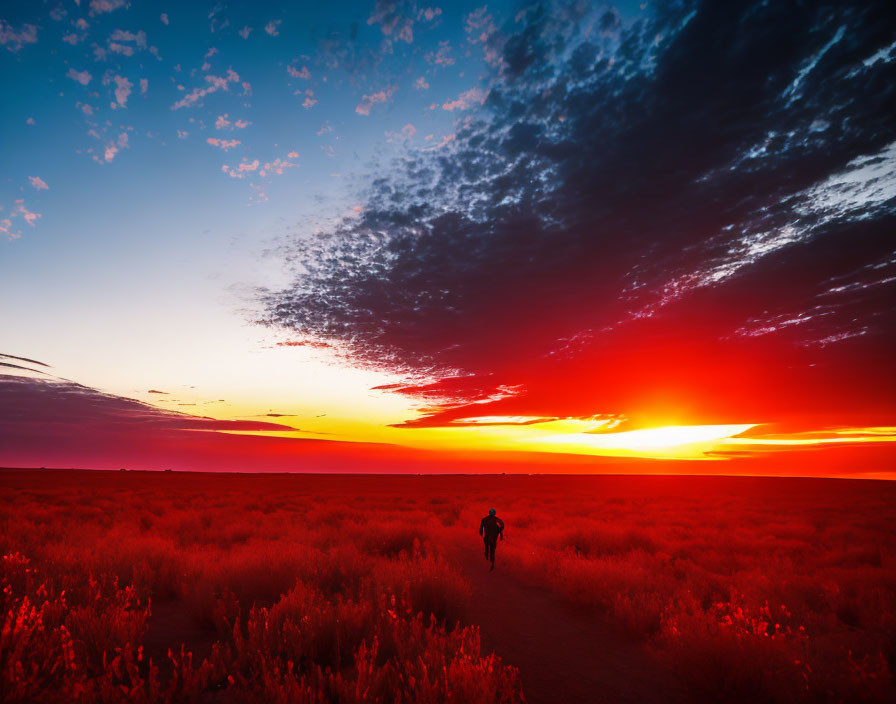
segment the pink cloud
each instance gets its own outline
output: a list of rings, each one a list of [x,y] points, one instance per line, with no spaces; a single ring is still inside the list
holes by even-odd
[[[28,117],[26,120],[26,124],[29,125],[34,125],[35,123],[35,119],[32,117]]]
[[[27,222],[29,226],[35,226],[35,222],[42,217],[40,213],[36,213],[28,210],[24,203],[24,199],[18,199],[14,201],[15,209],[15,213],[21,216]]]
[[[211,145],[218,147],[225,151],[235,147],[242,143],[238,140],[224,140],[216,138],[207,138],[206,142]]]
[[[4,20],[0,19],[0,45],[6,46],[9,51],[16,53],[26,44],[36,43],[37,39],[37,29],[34,25],[26,24],[22,25],[21,29],[15,30],[12,25]]]
[[[393,95],[397,88],[391,86],[388,90],[382,91],[369,95],[363,95],[362,100],[355,109],[356,113],[365,116],[369,115],[371,109],[375,104],[384,103]]]
[[[244,159],[235,169],[233,167],[226,165],[222,165],[222,172],[227,174],[232,178],[242,179],[250,173],[257,171],[260,164],[259,160],[256,159],[250,162]]]
[[[114,108],[125,107],[134,84],[125,77],[117,75],[110,76],[107,74],[103,79],[103,84],[107,85],[114,82],[116,86],[114,91],[115,101],[111,106]]]
[[[169,25],[169,18],[167,14],[168,13],[161,13],[160,17],[160,21],[165,25]]]
[[[273,162],[266,163],[258,174],[263,177],[270,174],[282,175],[285,169],[292,168],[297,168],[299,164],[286,160],[277,157]]]
[[[413,124],[407,123],[399,132],[386,132],[385,135],[389,142],[399,142],[407,140],[413,137],[416,133],[416,129]]]
[[[247,40],[252,30],[249,26],[245,26],[240,30],[238,32],[239,36],[241,36],[245,40]]]
[[[108,49],[113,53],[120,54],[126,56],[133,56],[134,52],[134,48],[129,46],[113,42],[109,42]]]
[[[425,8],[420,10],[418,14],[418,19],[424,19],[427,21],[431,21],[442,14],[441,8],[437,7],[433,8]]]
[[[142,77],[139,81],[140,85],[140,89],[141,95],[145,95],[148,91],[148,79]]]
[[[296,151],[290,151],[286,159],[278,158],[261,166],[258,160],[250,161],[243,159],[241,163],[235,168],[226,164],[221,167],[222,172],[233,178],[242,179],[253,172],[257,172],[262,179],[272,175],[282,175],[286,169],[294,168],[298,168],[299,164],[289,159],[297,159],[299,155]],[[267,197],[260,198],[256,192],[256,200],[267,200]],[[262,195],[261,187],[253,185]]]
[[[487,13],[487,6],[483,6],[471,12],[466,18],[465,25],[465,30],[471,43],[478,43],[485,42],[496,29],[492,16]]]
[[[126,0],[91,0],[89,6],[92,14],[99,14],[111,12],[127,5]]]
[[[295,78],[308,79],[310,78],[310,72],[307,67],[308,66],[303,66],[301,70],[299,70],[292,66],[287,66],[287,73],[291,76]]]
[[[9,240],[19,239],[21,236],[21,231],[12,231],[12,220],[5,218],[0,221],[0,234],[6,235]]]
[[[74,46],[82,39],[75,33],[70,33],[62,37],[62,41]]]
[[[313,96],[314,96],[313,90],[307,89],[305,92],[306,97],[302,104],[302,108],[308,109],[314,105],[318,102]]]
[[[476,86],[458,96],[455,100],[444,103],[441,107],[445,110],[452,111],[457,109],[462,110],[466,110],[472,107],[477,103],[481,105],[489,94]]]
[[[28,176],[29,180],[32,186],[37,190],[49,190],[49,187],[44,180],[39,177],[35,176]]]
[[[425,151],[430,151],[439,149],[445,146],[451,142],[456,138],[456,134],[450,134],[442,137],[440,141],[434,145],[426,148]],[[429,140],[434,136],[433,135],[429,135],[424,139]]]
[[[487,14],[487,7],[483,6],[472,12],[466,17],[465,26],[468,42],[472,44],[482,44],[485,61],[494,67],[503,65],[502,47],[503,41],[499,42],[494,41],[493,35],[497,36],[497,28],[491,15]]]
[[[73,68],[69,68],[66,76],[85,86],[91,81],[92,75],[87,71],[77,71]]]
[[[409,43],[413,43],[413,17],[405,17],[399,12],[394,3],[389,2],[377,3],[376,9],[367,21],[368,25],[378,24],[383,34],[390,37],[394,35],[396,39]]]
[[[142,30],[135,33],[128,31],[117,29],[115,29],[109,38],[110,42],[134,42],[137,48],[141,49],[145,49],[147,45],[146,33]]]
[[[225,114],[218,116],[215,122],[216,129],[221,130],[234,128],[239,129],[243,129],[252,123],[251,122],[241,119],[231,122],[229,119],[229,114],[225,112]]]
[[[268,22],[264,29],[266,33],[272,36],[279,36],[279,27],[282,22],[281,20],[273,20]]]
[[[421,76],[415,81],[414,85],[415,89],[420,90],[427,90],[431,85],[426,81],[425,77]]]
[[[456,60],[449,55],[451,50],[450,44],[447,40],[439,42],[439,49],[435,52],[430,52],[426,54],[425,59],[428,63],[437,65],[448,66],[454,65],[455,61]]]
[[[177,137],[180,139],[184,139],[188,136],[189,132],[177,129]]]
[[[128,136],[126,132],[122,132],[115,142],[108,142],[105,148],[103,157],[106,163],[110,162],[114,159],[118,152],[122,149],[128,148],[129,144]],[[102,161],[96,157],[93,158],[100,163],[102,163]]]
[[[202,88],[195,88],[172,106],[173,110],[191,106],[199,102],[207,95],[222,90],[229,90],[229,83],[239,82],[239,75],[231,69],[228,69],[226,76],[222,77],[211,75],[204,76],[209,85]],[[247,83],[243,83],[244,90],[246,90]],[[249,86],[249,93],[251,90],[251,86]]]

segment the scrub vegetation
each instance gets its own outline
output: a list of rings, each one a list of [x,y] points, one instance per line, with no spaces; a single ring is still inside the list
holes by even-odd
[[[460,555],[483,550],[476,531],[486,509],[494,504],[507,524],[495,578],[528,581],[581,608],[582,618],[606,621],[672,672],[686,701],[892,701],[896,645],[896,488],[885,482],[735,478],[629,477],[220,475],[169,473],[11,470],[0,472],[0,604],[4,621],[0,645],[0,698],[6,702],[514,702],[524,700],[517,670],[480,647],[478,625],[467,619],[470,590]]]

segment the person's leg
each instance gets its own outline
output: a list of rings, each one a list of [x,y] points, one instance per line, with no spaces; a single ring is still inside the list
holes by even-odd
[[[485,559],[488,560],[489,558],[489,542],[487,537],[484,537],[484,549]]]

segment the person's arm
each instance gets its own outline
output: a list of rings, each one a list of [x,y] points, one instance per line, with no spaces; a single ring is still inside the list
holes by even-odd
[[[496,518],[497,521],[499,529],[499,535],[501,540],[503,541],[504,522],[499,518]]]
[[[479,535],[482,536],[484,531],[484,525],[485,519],[482,519],[480,523],[479,531]]]

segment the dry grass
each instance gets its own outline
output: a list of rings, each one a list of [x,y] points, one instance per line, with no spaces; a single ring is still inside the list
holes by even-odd
[[[485,509],[494,504],[507,524],[506,540],[498,545],[499,567],[550,589],[639,639],[672,668],[693,701],[892,701],[896,649],[896,486],[870,482],[685,478],[391,477],[225,476],[127,473],[0,473],[0,552],[4,553],[2,609],[6,619],[0,649],[0,683],[4,701],[260,701],[392,701],[398,692],[405,701],[517,701],[520,687],[514,671],[479,650],[477,629],[464,618],[469,586],[451,560],[454,548],[482,550],[475,530]],[[167,663],[140,651],[154,602],[179,603],[216,644],[204,662],[193,662],[190,643],[171,642]]]

